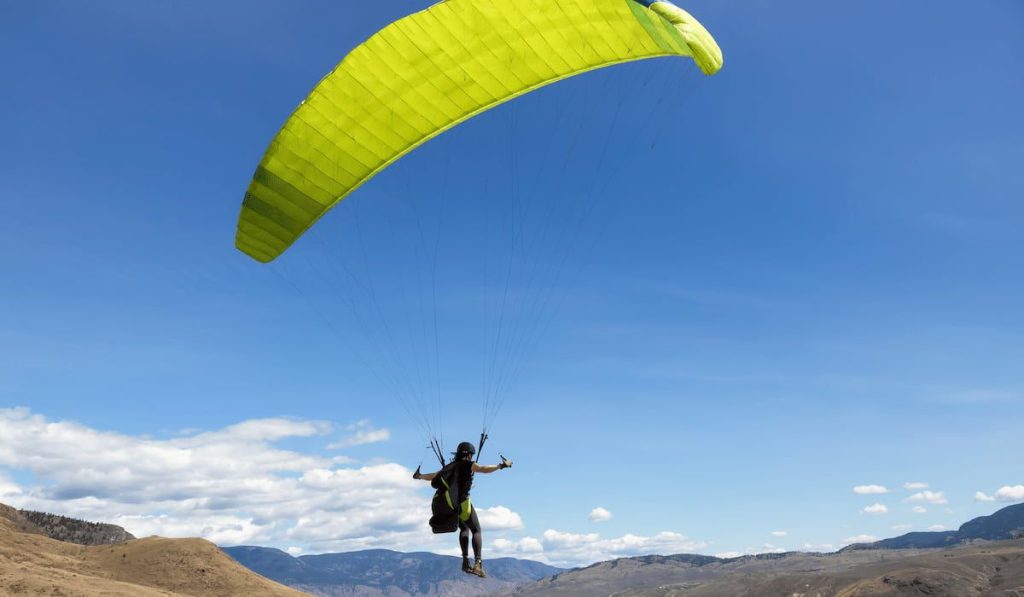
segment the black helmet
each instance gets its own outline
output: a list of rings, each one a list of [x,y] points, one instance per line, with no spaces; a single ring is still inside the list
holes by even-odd
[[[473,444],[469,442],[462,442],[457,446],[456,456],[463,456],[467,454],[471,455],[475,454],[476,450]]]

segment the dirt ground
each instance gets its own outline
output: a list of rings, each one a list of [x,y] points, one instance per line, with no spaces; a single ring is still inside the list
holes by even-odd
[[[231,597],[296,597],[304,594],[259,576],[241,566],[210,542],[199,539],[169,539],[154,537],[129,541],[123,544],[89,547],[56,541],[45,536],[14,509],[0,505],[0,595],[42,595],[58,597],[148,597],[152,596]]]

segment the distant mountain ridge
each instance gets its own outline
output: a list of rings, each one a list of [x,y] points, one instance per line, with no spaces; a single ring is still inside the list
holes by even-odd
[[[893,560],[917,554],[919,550],[902,550],[894,557],[890,553],[871,549],[841,554],[825,554],[794,552],[747,555],[730,558],[685,554],[662,556],[639,556],[600,562],[584,568],[569,571],[500,593],[507,597],[590,597],[596,595],[634,596],[647,594],[681,596],[698,587],[715,584],[720,588],[711,596],[739,595],[743,583],[748,579],[785,574],[796,574],[812,572],[838,572],[854,566],[875,564],[887,557]],[[754,595],[775,595],[779,593],[754,593]]]
[[[505,594],[520,597],[588,597],[592,595],[670,595],[674,596],[729,595],[837,594],[840,583],[874,582],[879,595],[905,581],[909,590],[930,588],[943,595],[976,594],[958,592],[994,569],[997,574],[984,582],[1000,582],[999,565],[1019,576],[1024,569],[1024,546],[1018,541],[1011,545],[993,549],[1007,549],[1007,556],[989,557],[983,545],[978,553],[961,550],[934,552],[929,549],[959,547],[967,544],[1024,538],[1024,503],[1006,507],[989,516],[978,517],[964,524],[957,531],[912,533],[868,544],[851,545],[837,552],[828,554],[795,552],[772,553],[725,558],[688,554],[631,557],[601,562],[509,590]],[[898,562],[921,558],[941,574],[950,573],[961,585],[954,585],[910,564],[904,570]],[[954,572],[940,565],[961,557],[972,564]],[[819,583],[819,593],[795,589]],[[864,580],[859,576],[880,573],[879,578]],[[778,586],[770,584],[784,576],[789,579]],[[1014,562],[1006,565],[1006,557]]]
[[[511,558],[497,558],[484,561],[489,578],[481,579],[461,572],[461,558],[422,552],[405,553],[381,549],[294,557],[278,549],[248,546],[222,548],[224,552],[249,569],[272,580],[321,597],[348,597],[358,595],[386,595],[391,596],[414,595],[481,595],[507,589],[560,573],[565,570],[536,562]]]
[[[896,537],[868,543],[853,544],[844,548],[841,552],[857,550],[876,549],[941,548],[959,545],[981,540],[988,541],[997,541],[1024,538],[1024,503],[1003,508],[991,515],[978,517],[965,523],[957,530],[925,532],[912,532]]]
[[[955,531],[916,532],[867,544],[854,544],[832,554],[789,552],[722,558],[695,554],[653,555],[616,559],[573,570],[563,570],[528,561],[505,558],[486,561],[490,579],[471,578],[459,570],[459,558],[428,553],[403,553],[385,550],[293,557],[277,549],[253,547],[230,547],[223,550],[249,569],[274,580],[321,597],[432,595],[481,595],[494,593],[506,595],[581,595],[610,594],[624,591],[630,594],[660,594],[658,587],[673,586],[671,594],[686,594],[700,586],[737,594],[750,588],[746,583],[780,574],[845,574],[851,569],[880,570],[902,559],[928,555],[927,549],[955,547],[973,543],[1024,538],[1024,504],[1017,504],[969,521]]]

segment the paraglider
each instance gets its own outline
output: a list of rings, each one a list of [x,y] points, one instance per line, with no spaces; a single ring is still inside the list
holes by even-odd
[[[722,67],[722,52],[708,31],[686,11],[665,0],[445,0],[388,25],[354,49],[322,79],[285,122],[266,150],[245,193],[237,228],[235,247],[259,262],[271,263],[285,252],[323,216],[362,185],[424,143],[497,106],[561,80],[604,67],[658,57],[687,57],[705,74],[712,75]],[[442,467],[439,472],[415,476],[433,482],[440,498],[456,513],[465,571],[484,576],[480,560],[480,527],[468,497],[473,472],[489,473],[512,465],[503,458],[500,465],[484,466],[475,463],[473,445],[464,441],[452,462],[446,464],[440,443],[432,436],[429,442]],[[472,532],[477,566],[468,566],[468,533]],[[454,532],[450,515],[445,524],[432,525],[436,532]],[[487,436],[486,414],[480,447]],[[519,341],[507,343],[517,347],[528,345]]]
[[[314,89],[287,120],[264,154],[245,195],[236,233],[236,247],[257,261],[269,262],[277,258],[329,210],[378,173],[420,145],[484,111],[539,88],[588,71],[627,62],[664,56],[690,57],[705,74],[713,74],[722,67],[722,52],[706,29],[688,13],[669,2],[642,0],[446,0],[388,25],[350,52]]]

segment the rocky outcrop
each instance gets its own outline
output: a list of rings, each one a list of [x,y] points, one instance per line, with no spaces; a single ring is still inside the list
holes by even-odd
[[[43,534],[52,539],[65,542],[88,546],[119,544],[136,538],[122,527],[110,524],[89,522],[54,514],[32,511],[20,510],[19,514],[36,527]]]

